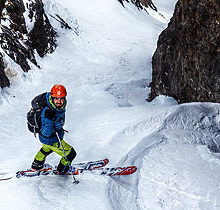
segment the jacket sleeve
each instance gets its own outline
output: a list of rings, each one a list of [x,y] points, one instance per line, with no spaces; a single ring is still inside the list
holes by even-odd
[[[46,137],[50,137],[53,133],[54,134],[53,120],[49,119],[45,117],[45,110],[48,108],[46,107],[41,113],[41,134]]]

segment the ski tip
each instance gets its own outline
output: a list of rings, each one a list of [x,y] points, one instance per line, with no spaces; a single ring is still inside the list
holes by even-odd
[[[105,158],[107,159],[100,160],[96,162],[100,162],[98,165],[97,163],[93,165],[92,163],[91,166],[87,169],[91,170],[98,169],[98,168],[102,168],[108,164],[109,163],[109,159]]]
[[[129,175],[135,173],[137,171],[137,167],[135,166],[129,166],[123,175]]]
[[[109,163],[109,159],[104,159],[103,162],[104,162],[104,166],[108,164]]]
[[[129,166],[125,168],[125,169],[120,172],[114,175],[130,175],[136,172],[137,171],[137,167],[135,166]]]
[[[135,173],[137,171],[137,167],[135,165],[132,170],[134,171],[131,173]]]

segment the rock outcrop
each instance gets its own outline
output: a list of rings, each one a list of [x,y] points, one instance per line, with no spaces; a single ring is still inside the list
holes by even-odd
[[[35,56],[34,51],[35,49],[41,58],[46,54],[54,51],[56,47],[56,31],[51,25],[49,21],[47,16],[44,11],[42,0],[30,0],[24,5],[23,0],[2,0],[0,4],[0,51],[2,52],[0,55],[0,85],[3,89],[3,87],[9,86],[9,82],[4,72],[6,65],[4,59],[6,55],[15,62],[20,65],[23,71],[26,72],[31,69],[30,64],[31,63],[38,66]],[[30,22],[32,26],[27,24],[27,18],[30,25]],[[24,15],[26,12],[26,20]]]
[[[8,87],[10,85],[9,80],[5,74],[4,68],[5,69],[4,63],[2,58],[2,54],[0,52],[0,86],[1,88]]]
[[[178,0],[177,5],[176,3],[174,14],[167,28],[160,34],[156,50],[152,59],[152,74],[151,93],[149,99],[149,101],[159,95],[165,95],[173,97],[180,103],[189,102],[220,102],[220,93],[219,89],[220,85],[220,0],[205,0],[201,1],[195,0]]]
[[[56,38],[57,34],[55,30],[50,23],[48,18],[44,11],[43,5],[42,1],[37,1],[35,0],[30,3],[28,7],[29,11],[29,16],[31,20],[31,21],[35,20],[33,29],[31,30],[29,34],[29,38],[32,48],[36,50],[41,57],[48,53],[52,53],[55,49],[56,45]]]
[[[118,0],[124,7],[124,3],[123,3],[124,1],[134,3],[132,4],[136,5],[137,8],[142,9],[144,8],[142,7],[149,7],[156,11],[157,11],[157,9],[155,5],[153,4],[152,0]]]

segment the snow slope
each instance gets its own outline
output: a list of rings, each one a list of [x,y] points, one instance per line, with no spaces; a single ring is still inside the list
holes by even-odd
[[[30,107],[30,100],[38,94],[50,90],[55,83],[60,83],[66,86],[68,93],[68,102],[65,128],[70,131],[64,137],[77,151],[75,162],[104,158],[108,157],[110,161],[109,166],[117,166],[136,165],[139,170],[131,176],[113,178],[96,176],[82,176],[78,177],[80,184],[73,186],[71,178],[57,177],[42,177],[30,178],[0,182],[0,196],[1,209],[72,209],[83,210],[87,209],[122,210],[150,209],[183,210],[216,210],[220,208],[220,161],[218,157],[213,151],[219,151],[219,136],[220,108],[219,104],[205,103],[194,103],[178,105],[174,99],[163,96],[158,97],[151,103],[146,102],[151,78],[151,57],[156,47],[157,37],[165,27],[173,11],[175,1],[154,0],[158,10],[165,18],[152,11],[147,14],[142,11],[138,11],[132,4],[126,3],[124,9],[117,0],[83,0],[79,1],[55,0],[44,0],[47,14],[58,14],[65,19],[74,30],[70,31],[61,28],[58,22],[51,17],[50,20],[59,33],[58,46],[56,52],[43,58],[38,58],[41,69],[37,69],[33,66],[29,73],[23,73],[20,68],[7,58],[10,66],[14,73],[10,79],[13,86],[2,91],[0,101],[0,158],[0,171],[15,171],[21,169],[29,168],[36,153],[41,147],[40,143],[26,128],[26,114]],[[56,165],[60,157],[52,153],[47,159],[48,163]]]

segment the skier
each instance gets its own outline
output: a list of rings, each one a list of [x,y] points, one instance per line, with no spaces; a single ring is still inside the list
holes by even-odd
[[[47,106],[42,110],[41,115],[41,129],[39,135],[39,139],[42,144],[42,147],[36,155],[32,164],[31,168],[34,170],[38,170],[43,169],[45,161],[47,156],[53,152],[57,153],[58,155],[62,156],[62,157],[58,165],[57,170],[59,174],[65,174],[69,169],[69,167],[72,161],[76,156],[76,152],[73,147],[68,144],[63,140],[64,134],[64,130],[63,128],[65,120],[65,108],[67,103],[66,96],[67,94],[66,89],[63,85],[57,84],[52,87],[51,92],[46,93],[46,100]],[[60,141],[61,143],[63,145],[60,145]]]

